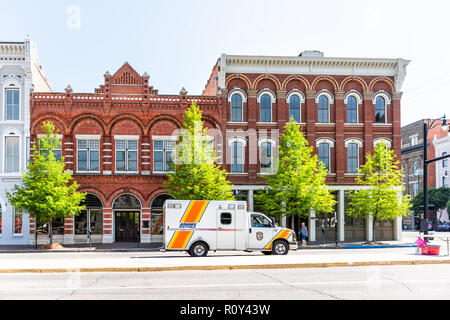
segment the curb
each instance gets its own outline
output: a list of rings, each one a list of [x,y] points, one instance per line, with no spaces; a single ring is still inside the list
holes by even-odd
[[[227,265],[205,266],[186,266],[164,267],[116,267],[94,268],[55,268],[41,269],[37,268],[29,269],[0,269],[0,274],[17,273],[68,273],[91,272],[151,272],[174,271],[190,271],[225,270],[265,269],[312,268],[345,267],[378,266],[409,265],[438,264],[450,264],[450,259],[445,259],[443,260],[422,260],[400,261],[382,261],[344,262],[322,263],[283,264],[249,265]]]

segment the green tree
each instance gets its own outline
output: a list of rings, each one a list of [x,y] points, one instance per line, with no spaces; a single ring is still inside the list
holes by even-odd
[[[327,187],[325,182],[327,171],[323,163],[318,161],[317,155],[313,154],[313,147],[308,146],[308,142],[301,131],[297,123],[292,120],[286,124],[284,132],[280,139],[279,152],[278,159],[275,159],[274,167],[277,168],[275,174],[264,177],[268,185],[263,191],[255,196],[264,212],[279,219],[284,216],[291,216],[293,220],[295,215],[305,217],[309,215],[310,208],[318,212],[332,212],[336,202],[331,192]]]
[[[57,149],[61,144],[60,140],[55,133],[55,128],[52,122],[48,121],[43,124],[43,130],[44,134],[39,138],[39,145],[33,144],[34,148],[33,155],[28,164],[26,172],[24,172],[21,186],[15,185],[11,193],[7,192],[8,199],[14,207],[25,210],[35,219],[35,226],[40,222],[47,222],[49,227],[49,234],[50,244],[53,244],[52,229],[52,220],[64,218],[70,216],[77,215],[81,210],[85,209],[84,206],[80,206],[81,201],[85,199],[85,193],[81,193],[77,191],[79,186],[74,180],[71,184],[72,177],[71,173],[64,168],[64,159],[57,160],[52,150]],[[37,247],[37,233],[35,229],[35,238]]]
[[[202,113],[194,100],[185,113],[180,137],[176,145],[175,172],[168,172],[168,181],[163,184],[166,189],[175,199],[204,200],[234,200],[232,193],[231,184],[227,179],[227,172],[223,170],[215,163],[216,157],[212,146],[212,142],[206,134],[207,128],[203,126]]]
[[[360,175],[356,180],[359,185],[368,187],[369,188],[351,192],[350,197],[349,208],[348,212],[350,216],[367,218],[371,214],[373,218],[373,241],[375,241],[375,229],[377,221],[391,220],[397,217],[406,215],[411,205],[409,195],[402,196],[398,193],[403,191],[401,169],[399,169],[399,162],[395,160],[395,155],[393,150],[389,148],[383,143],[378,143],[373,154],[367,154],[365,163],[360,168]]]
[[[439,213],[438,220],[440,220],[450,198],[450,188],[446,187],[442,187],[438,188],[428,188],[429,205],[434,205],[436,212]],[[420,207],[423,207],[424,199],[424,193],[422,189],[416,196],[412,198],[412,209],[415,213],[419,213]]]

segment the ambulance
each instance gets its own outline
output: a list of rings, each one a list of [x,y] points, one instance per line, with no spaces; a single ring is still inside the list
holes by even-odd
[[[228,250],[259,251],[267,255],[285,255],[291,250],[297,250],[298,245],[294,231],[279,226],[265,215],[261,213],[247,211],[247,205],[245,201],[218,201],[184,200],[166,200],[164,206],[164,245],[161,251],[185,251],[194,257],[206,256],[209,251]]]

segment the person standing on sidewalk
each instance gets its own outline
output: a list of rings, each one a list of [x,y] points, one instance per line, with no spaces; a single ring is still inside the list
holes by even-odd
[[[302,241],[302,245],[303,247],[306,246],[306,237],[308,237],[308,230],[306,226],[305,227],[305,222],[303,222],[301,223],[300,236]]]

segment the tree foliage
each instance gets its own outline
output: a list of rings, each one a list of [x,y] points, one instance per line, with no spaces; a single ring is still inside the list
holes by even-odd
[[[264,212],[278,218],[288,215],[308,216],[309,212],[311,208],[318,212],[332,212],[336,201],[325,183],[327,171],[322,162],[319,162],[317,155],[313,154],[313,147],[308,146],[308,142],[295,121],[291,120],[285,127],[285,131],[280,140],[278,161],[276,158],[274,166],[278,169],[275,174],[263,177],[266,179],[268,186],[264,191],[254,197],[260,203]]]
[[[27,166],[26,172],[24,172],[22,186],[15,185],[11,193],[7,193],[8,199],[13,206],[24,210],[30,214],[36,221],[36,226],[38,222],[49,222],[49,229],[51,230],[51,220],[77,215],[85,207],[80,205],[81,201],[85,199],[85,193],[81,193],[77,191],[79,186],[74,180],[71,184],[72,177],[71,173],[64,168],[64,159],[57,160],[52,150],[57,149],[61,144],[60,140],[55,133],[55,128],[52,122],[48,121],[43,124],[43,129],[44,133],[39,139],[39,145],[33,144],[34,151],[32,157]],[[50,243],[52,243],[52,235],[49,231]]]
[[[403,191],[401,169],[399,169],[399,162],[395,160],[395,155],[393,150],[389,148],[383,143],[378,143],[373,154],[367,154],[365,163],[360,168],[359,175],[356,180],[358,184],[367,188],[350,193],[350,197],[348,215],[355,217],[362,217],[366,218],[371,214],[373,217],[374,232],[375,231],[376,221],[391,220],[397,217],[406,215],[411,205],[409,195],[402,196],[398,193]]]
[[[234,200],[232,193],[231,184],[227,179],[227,172],[223,170],[215,163],[216,157],[212,146],[212,142],[206,134],[207,128],[203,126],[202,113],[194,100],[185,113],[180,137],[176,145],[175,168],[175,172],[168,172],[168,180],[164,185],[167,191],[176,199],[203,200]]]

